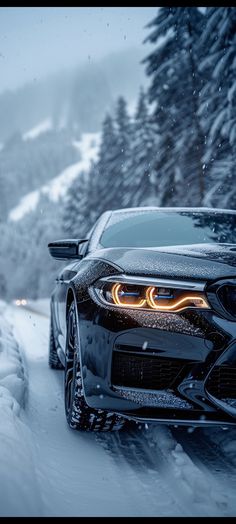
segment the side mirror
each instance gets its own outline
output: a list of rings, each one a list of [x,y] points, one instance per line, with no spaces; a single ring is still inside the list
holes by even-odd
[[[66,240],[61,240],[52,242],[48,244],[49,251],[51,256],[59,260],[76,259],[81,259],[83,256],[80,251],[80,245],[87,241],[87,239],[64,239]]]

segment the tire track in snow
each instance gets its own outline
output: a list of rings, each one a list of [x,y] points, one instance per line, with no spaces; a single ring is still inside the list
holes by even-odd
[[[171,433],[191,459],[194,464],[198,467],[209,480],[209,488],[211,487],[215,490],[219,505],[221,505],[225,516],[233,516],[236,512],[236,503],[235,499],[236,487],[236,469],[222,451],[221,447],[212,441],[204,432],[203,428],[195,428],[194,431],[189,431],[184,428],[173,428]]]
[[[215,448],[217,447],[218,451],[223,455],[228,463],[233,467],[236,473],[236,432],[235,427],[228,428],[226,431],[222,431],[222,429],[218,427],[214,428],[208,428],[204,429],[203,433],[206,437],[211,445]]]
[[[153,502],[153,496],[160,498],[168,496],[170,515],[193,516],[215,516],[224,514],[224,501],[209,496],[206,480],[201,472],[183,450],[173,437],[168,427],[163,426],[159,427],[150,425],[150,429],[140,431],[137,427],[133,430],[109,434],[98,434],[97,439],[112,457],[114,461],[121,467],[123,462],[129,463],[131,477],[145,489],[146,496],[150,498],[150,493]]]
[[[112,458],[122,477],[125,488],[129,490],[130,497],[132,497],[132,491],[139,492],[140,496],[146,501],[146,508],[149,507],[149,516],[187,516],[191,514],[186,508],[185,502],[183,498],[176,497],[176,493],[173,493],[172,487],[165,480],[163,473],[162,457],[154,456],[150,448],[143,438],[143,429],[141,433],[137,426],[134,430],[130,430],[103,434],[104,433],[96,433],[96,439],[100,444]],[[126,476],[122,475],[125,470]]]

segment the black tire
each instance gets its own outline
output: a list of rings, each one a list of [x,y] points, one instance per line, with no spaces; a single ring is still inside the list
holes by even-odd
[[[69,310],[67,322],[66,360],[65,369],[65,409],[67,421],[70,427],[76,430],[91,431],[106,431],[119,430],[124,426],[125,420],[120,416],[100,409],[96,410],[88,406],[83,395],[81,374],[80,369],[80,364],[78,354],[79,342],[78,330],[76,316],[75,305],[73,302]]]
[[[52,320],[52,316],[51,315],[49,334],[49,360],[48,360],[50,368],[59,370],[63,369],[63,366],[57,354],[57,353],[54,336]]]

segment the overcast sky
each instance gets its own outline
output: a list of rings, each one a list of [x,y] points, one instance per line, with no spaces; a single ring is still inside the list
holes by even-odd
[[[141,44],[149,31],[143,27],[157,14],[157,8],[151,7],[126,7],[78,7],[74,8],[56,7],[45,8],[29,7],[0,7],[0,93],[7,88],[13,89],[29,81],[38,80],[52,72],[90,60],[96,61],[110,52],[132,47],[145,47]]]

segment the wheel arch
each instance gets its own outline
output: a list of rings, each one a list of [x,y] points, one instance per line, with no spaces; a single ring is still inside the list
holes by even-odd
[[[75,313],[77,321],[78,321],[78,314],[77,305],[76,294],[76,290],[71,287],[69,287],[67,292],[66,303],[66,325],[67,323],[70,308],[73,302],[74,302],[75,306]],[[78,354],[78,357],[79,355],[81,370],[82,368],[82,364],[81,360],[82,356],[81,355],[81,351],[79,349]],[[78,331],[78,336],[80,341],[80,335]],[[81,377],[82,379],[82,383],[83,381],[83,377]],[[79,348],[80,348],[80,342],[79,344]]]
[[[70,307],[73,301],[76,303],[76,299],[74,290],[70,287],[68,290],[66,300],[66,321],[68,316],[68,315]]]

